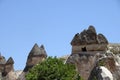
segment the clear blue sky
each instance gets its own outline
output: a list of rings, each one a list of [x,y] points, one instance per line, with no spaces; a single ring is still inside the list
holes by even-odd
[[[29,53],[34,44],[36,43],[40,46],[43,43],[45,47],[48,55],[51,56],[61,56],[66,55],[71,53],[71,47],[70,43],[73,37],[76,33],[80,32],[84,29],[87,29],[89,25],[91,25],[95,26],[98,33],[103,33],[107,38],[109,42],[119,43],[120,37],[120,0],[0,0],[0,51],[5,58],[8,59],[11,55],[15,61],[14,65],[16,70],[19,69],[23,69],[26,63],[26,60]]]

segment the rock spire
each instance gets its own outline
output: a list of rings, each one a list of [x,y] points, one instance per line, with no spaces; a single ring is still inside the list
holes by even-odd
[[[6,64],[14,64],[14,61],[12,57],[11,57],[7,60]]]
[[[40,46],[40,47],[36,44],[38,43],[35,43],[28,56],[27,63],[26,61],[26,66],[24,70],[24,72],[26,72],[35,65],[42,61],[42,59],[47,58],[47,54],[43,45]]]
[[[43,45],[42,45],[39,47],[36,42],[35,44],[31,50],[29,54],[28,58],[36,56],[43,56],[47,57],[47,54],[45,50]]]

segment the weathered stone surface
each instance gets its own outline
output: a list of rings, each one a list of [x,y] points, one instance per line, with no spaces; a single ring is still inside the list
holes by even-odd
[[[5,64],[6,62],[6,60],[4,56],[1,56],[1,53],[0,55],[0,64]]]
[[[88,80],[88,79],[92,80],[88,77],[90,77],[91,73],[95,67],[100,56],[102,56],[100,57],[104,56],[107,49],[108,42],[104,35],[103,34],[99,34],[97,35],[95,28],[92,26],[88,26],[90,27],[86,30],[84,30],[80,33],[78,33],[76,34],[71,42],[72,48],[72,53],[70,57],[67,58],[69,59],[65,62],[75,64],[77,68],[77,70],[80,74],[82,78],[83,77],[84,80]]]
[[[109,50],[115,54],[119,54],[120,52],[120,43],[109,43],[108,48]]]
[[[100,66],[101,71],[100,75],[101,75],[103,80],[113,80],[113,76],[111,72],[105,67],[104,66]]]
[[[100,60],[98,59],[104,56],[104,54],[93,52],[79,52],[81,53],[75,53],[70,55],[72,56],[69,56],[66,62],[67,63],[75,64],[78,72],[80,73],[81,77],[85,80],[94,80],[94,76],[97,76],[97,78],[100,78],[96,80],[103,80],[102,77],[101,77],[97,74],[100,72],[98,68],[97,70],[97,62]]]
[[[89,30],[93,32],[94,33],[96,33],[96,31],[94,27],[95,26],[90,25],[88,29]]]
[[[71,42],[72,47],[73,46],[78,45],[84,45],[97,44],[108,44],[108,42],[104,35],[100,34],[97,35],[95,28],[93,26],[89,26],[88,30],[83,30],[80,34],[78,33],[76,34]]]
[[[80,36],[78,32],[77,35],[76,33],[72,41],[71,42],[72,45],[80,45],[80,40],[81,42],[80,37]]]
[[[71,63],[76,65],[77,70],[80,74],[84,80],[88,80],[89,77],[91,72],[95,65],[96,59],[97,61],[97,56],[93,54],[91,54],[85,53],[87,54],[83,53],[76,54],[78,53],[74,54],[72,54],[68,59],[66,62],[67,63]]]
[[[18,70],[20,71],[10,71],[5,77],[1,77],[0,80],[18,80],[18,76],[20,75],[22,71]],[[22,80],[22,79],[21,78],[21,80]]]
[[[99,34],[97,35],[95,28],[92,26],[88,26],[90,27],[86,30],[84,30],[80,33],[77,33],[74,37],[71,42],[72,48],[72,53],[89,51],[106,51],[107,49],[108,42],[104,35],[103,34]]]
[[[120,65],[118,60],[120,60],[120,56],[119,58],[118,56],[113,54],[113,56],[107,56],[104,60],[103,58],[104,65],[112,74],[114,79],[112,80],[119,80],[120,78]]]
[[[90,75],[89,80],[92,80],[95,76],[97,79],[98,80],[107,80],[105,78],[110,78],[108,80],[119,80],[120,78],[120,66],[119,62],[120,58],[118,56],[111,53],[107,53],[104,57],[100,58],[98,58],[98,63],[97,61],[96,65],[92,71]],[[100,67],[103,66],[104,68],[104,69]]]
[[[14,71],[14,65],[13,67],[14,61],[12,58],[11,56],[6,62],[6,60],[4,56],[3,55],[2,57],[0,53],[0,71],[2,75],[2,77],[5,77],[10,71]]]
[[[23,70],[17,79],[18,80],[26,80],[25,77],[25,75],[29,72],[25,72]]]
[[[98,34],[97,38],[99,39],[97,39],[99,44],[108,44],[108,42],[104,35],[102,34]]]
[[[17,79],[16,75],[14,71],[10,71],[7,75],[6,77],[5,75],[5,80],[17,80]]]
[[[47,55],[43,45],[40,46],[40,47],[36,44],[35,44],[30,52],[28,56],[28,58],[36,56],[45,56],[46,58]]]
[[[27,60],[26,65],[23,71],[19,76],[17,80],[25,80],[25,75],[28,73],[29,69],[30,69],[34,66],[40,62],[41,62],[45,59],[47,58],[47,54],[43,45],[42,45],[39,47],[36,43],[31,50],[28,56]]]
[[[103,66],[98,66],[100,67],[94,67],[94,69],[92,71],[90,76],[88,80],[115,80],[117,79],[113,79],[113,75],[112,74],[107,68]]]
[[[47,54],[45,50],[43,45],[42,45],[39,47],[36,43],[31,50],[28,56],[27,63],[26,61],[26,66],[24,70],[26,72],[35,65],[40,62],[45,58],[47,57]]]
[[[14,61],[12,57],[11,57],[7,60],[6,64],[14,64]]]
[[[95,51],[100,52],[101,51],[105,52],[107,48],[107,45],[101,44],[102,45],[96,44],[90,44],[92,45],[88,45],[84,46],[86,45],[78,46],[72,46],[72,55],[73,53],[86,52],[91,52]]]

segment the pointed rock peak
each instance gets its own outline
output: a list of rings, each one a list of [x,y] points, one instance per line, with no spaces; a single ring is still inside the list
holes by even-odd
[[[40,51],[39,47],[36,42],[30,52],[29,56],[31,56],[39,53]]]
[[[78,32],[76,35],[75,33],[75,37],[74,35],[72,42],[71,40],[71,45],[77,45],[79,43],[80,39],[79,35],[80,35]]]
[[[76,34],[75,35],[73,39],[78,39],[80,34],[78,33]]]
[[[35,43],[33,47],[34,48],[32,48],[30,53],[34,54],[36,51],[39,51],[39,47],[37,43]]]
[[[98,39],[98,43],[101,44],[101,43],[108,44],[108,41],[104,35],[100,33],[100,35],[99,33],[97,37]]]
[[[90,25],[88,29],[89,30],[95,33],[96,33],[95,27],[91,25]]]
[[[0,64],[5,64],[6,62],[6,60],[4,56],[0,55]]]
[[[35,43],[33,47],[33,48],[38,47],[39,47],[37,43]]]
[[[28,58],[32,57],[39,56],[46,54],[46,52],[43,45],[42,45],[39,47],[36,43],[31,50],[29,54]]]
[[[11,57],[7,60],[6,64],[14,64],[14,61],[12,57]]]
[[[47,58],[47,54],[45,50],[44,45],[41,45],[40,48],[40,54],[46,56]]]
[[[40,48],[44,49],[44,45],[41,45]]]

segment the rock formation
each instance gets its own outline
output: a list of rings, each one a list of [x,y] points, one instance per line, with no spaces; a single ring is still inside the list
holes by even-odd
[[[45,50],[43,45],[40,46],[40,47],[36,44],[35,44],[29,54],[28,57],[26,64],[26,66],[24,70],[24,72],[26,72],[30,69],[28,68],[31,68],[38,63],[47,57],[47,54]]]
[[[120,43],[109,43],[108,48],[109,50],[115,54],[116,54],[120,53]]]
[[[31,50],[29,54],[27,59],[26,66],[23,71],[20,75],[18,79],[16,80],[25,80],[25,75],[28,73],[29,69],[30,69],[37,64],[47,58],[47,54],[43,45],[42,45],[39,47],[36,43]]]
[[[71,42],[72,48],[72,52],[70,56],[67,60],[66,62],[69,63],[75,64],[77,69],[77,70],[83,78],[84,80],[88,80],[90,75],[91,75],[91,73],[93,69],[96,65],[96,61],[97,61],[99,57],[104,55],[107,49],[108,42],[104,35],[102,34],[97,34],[95,28],[92,26],[88,26],[90,27],[87,30],[83,30],[80,34],[78,33],[76,34]]]
[[[5,57],[0,55],[0,73],[2,78],[5,78],[9,73],[10,72],[14,72],[14,68],[13,63],[14,65],[14,61],[11,56],[7,61],[6,61]]]
[[[14,65],[13,67],[14,61],[11,56],[7,61],[6,61],[5,57],[0,55],[0,80],[25,80],[25,75],[28,73],[29,69],[30,69],[37,64],[42,61],[46,58],[47,58],[47,54],[43,45],[42,45],[39,47],[36,43],[31,50],[28,56],[28,58],[26,64],[26,65],[23,71],[14,71]]]
[[[95,28],[92,26],[88,26],[90,27],[86,30],[83,30],[80,34],[78,33],[76,34],[71,42],[72,48],[72,53],[76,53],[84,51],[103,51],[107,50],[106,47],[107,49],[108,42],[104,35],[103,34],[99,34],[97,35]]]
[[[68,59],[67,63],[70,63],[75,64],[76,67],[78,72],[80,75],[84,80],[88,80],[89,76],[91,73],[91,72],[93,69],[95,65],[96,59],[97,61],[97,56],[91,55],[92,54],[87,54],[81,53],[79,54],[75,53],[77,54],[72,54]],[[70,60],[72,61],[69,61]]]
[[[76,68],[80,75],[84,80],[120,80],[120,44],[108,44],[108,41],[103,34],[98,34],[93,26],[88,26],[90,27],[86,30],[84,30],[80,33],[75,34],[71,42],[72,47],[72,51],[70,56],[64,56],[60,59],[64,60],[62,61],[66,60],[65,63],[75,64]],[[13,67],[14,61],[11,56],[7,61],[6,61],[5,57],[0,55],[0,80],[25,80],[25,75],[28,73],[31,68],[40,62],[47,58],[47,54],[43,45],[42,45],[39,47],[36,43],[31,50],[28,56],[27,60],[26,65],[23,71],[14,71],[14,65]],[[67,61],[66,59],[67,57]]]
[[[97,34],[95,28],[92,26],[88,26],[90,27],[86,30],[84,30],[80,33],[77,33],[74,37],[72,41],[71,40],[72,50],[71,55],[69,56],[66,62],[67,63],[71,63],[76,65],[77,70],[80,74],[81,78],[82,76],[84,80],[115,80],[119,80],[120,78],[120,55],[117,53],[120,53],[120,45],[117,44],[117,46],[112,44],[109,44],[108,46],[108,42],[107,40],[103,34]]]

